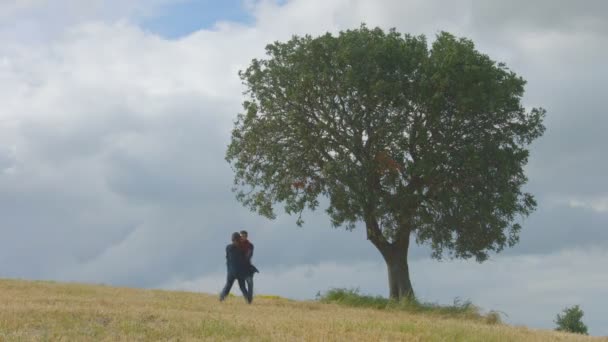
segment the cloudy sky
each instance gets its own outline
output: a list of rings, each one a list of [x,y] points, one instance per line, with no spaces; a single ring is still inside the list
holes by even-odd
[[[413,284],[418,296],[428,302],[451,303],[456,298],[469,299],[484,309],[504,312],[508,323],[538,328],[554,328],[553,318],[565,307],[580,304],[592,335],[608,335],[608,271],[608,160],[606,156],[608,120],[604,107],[608,92],[608,1],[487,1],[371,0],[221,0],[92,0],[85,2],[78,0],[0,0],[0,237],[0,277],[88,282],[137,287],[192,290],[216,294],[224,283],[224,248],[232,231],[246,228],[256,246],[255,263],[262,270],[256,280],[257,292],[307,300],[332,287],[358,287],[363,293],[387,295],[387,275],[381,256],[366,239],[361,229],[350,232],[332,229],[322,213],[307,213],[305,226],[297,229],[294,217],[282,216],[273,221],[264,220],[238,205],[231,190],[232,171],[223,158],[234,118],[241,108],[242,89],[237,73],[254,57],[263,57],[265,44],[297,34],[319,34],[357,27],[362,23],[432,37],[442,29],[474,40],[478,49],[505,63],[528,81],[524,105],[547,108],[546,134],[532,145],[527,189],[537,196],[539,209],[525,221],[520,244],[480,264],[473,261],[433,261],[426,247],[412,248],[410,266]]]

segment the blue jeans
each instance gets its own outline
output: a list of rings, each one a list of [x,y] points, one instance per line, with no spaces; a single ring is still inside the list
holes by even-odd
[[[254,286],[253,281],[253,275],[250,275],[246,277],[245,280],[247,287],[247,291],[249,296],[248,301],[251,302],[253,298],[253,290]]]

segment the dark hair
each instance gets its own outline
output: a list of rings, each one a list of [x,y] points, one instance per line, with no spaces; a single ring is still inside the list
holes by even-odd
[[[234,232],[232,235],[232,242],[236,242],[240,240],[240,234],[238,232]]]
[[[240,234],[244,235],[248,235],[248,232],[246,230],[242,230],[241,229]]]

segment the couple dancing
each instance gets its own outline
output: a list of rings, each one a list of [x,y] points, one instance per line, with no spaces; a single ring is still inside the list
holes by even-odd
[[[254,246],[248,239],[248,232],[244,230],[239,233],[238,232],[232,233],[232,243],[226,247],[227,271],[227,280],[225,285],[220,294],[220,301],[223,301],[230,291],[236,279],[247,303],[251,304],[253,297],[253,277],[254,273],[258,272],[257,268],[251,264],[251,259],[253,254]]]

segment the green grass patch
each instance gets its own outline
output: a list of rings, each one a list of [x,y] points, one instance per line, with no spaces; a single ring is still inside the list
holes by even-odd
[[[332,303],[355,307],[371,308],[381,310],[396,310],[414,313],[421,313],[435,315],[448,318],[467,319],[479,321],[483,321],[489,324],[501,324],[501,319],[500,315],[497,311],[492,311],[486,314],[482,314],[480,309],[467,300],[463,301],[459,299],[455,299],[453,305],[443,305],[421,302],[414,298],[407,298],[399,301],[393,300],[379,296],[364,295],[360,294],[358,289],[353,289],[333,288],[322,294],[317,293],[317,300],[322,303]]]
[[[213,319],[207,319],[201,321],[197,334],[198,336],[204,338],[213,338],[236,339],[241,339],[247,337],[252,337],[253,329],[243,326],[235,324],[229,321]]]

